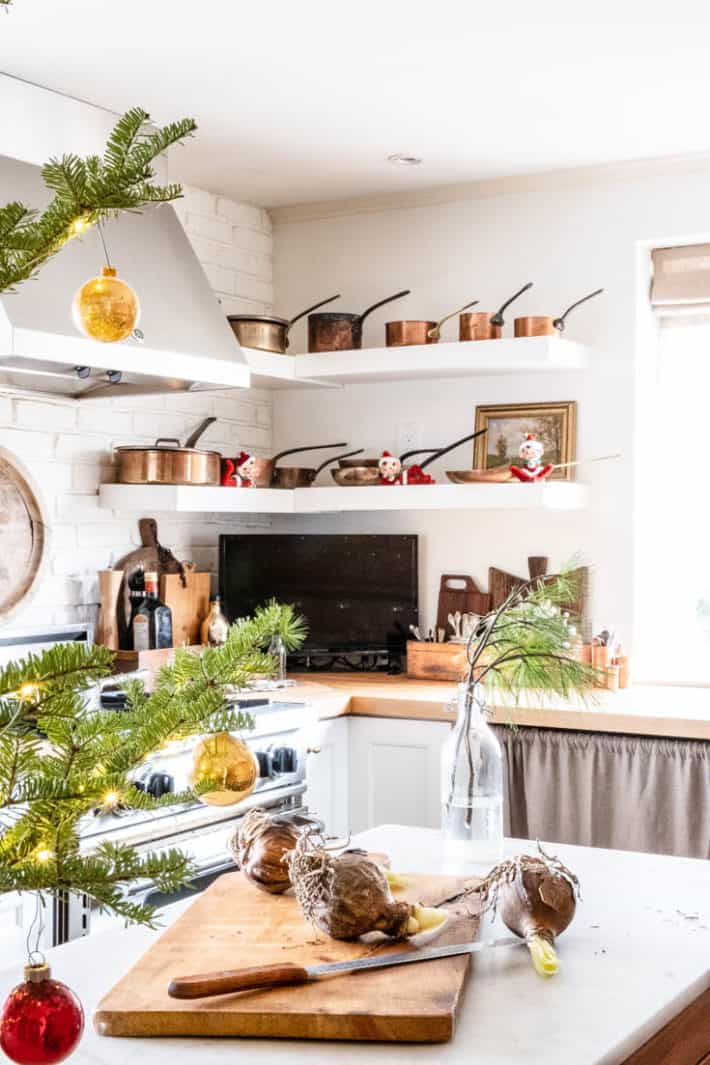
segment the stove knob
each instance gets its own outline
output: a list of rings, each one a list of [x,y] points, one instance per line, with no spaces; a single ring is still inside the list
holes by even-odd
[[[259,774],[261,778],[269,778],[272,774],[272,757],[269,751],[256,751],[255,754],[259,764]]]
[[[273,769],[275,773],[292,773],[296,771],[297,767],[297,753],[295,749],[288,747],[281,747],[274,750],[272,756]]]
[[[166,794],[173,793],[175,789],[173,777],[166,773],[154,772],[150,776],[145,787],[146,792],[157,799]]]

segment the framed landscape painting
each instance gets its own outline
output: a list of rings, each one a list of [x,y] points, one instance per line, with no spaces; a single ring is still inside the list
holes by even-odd
[[[543,462],[555,465],[574,461],[576,454],[576,401],[550,403],[497,405],[480,406],[476,408],[475,430],[488,429],[488,433],[474,441],[474,468],[488,469],[513,463],[519,460],[519,448],[527,433],[533,433],[544,446]],[[574,479],[574,467],[552,471],[551,479]]]

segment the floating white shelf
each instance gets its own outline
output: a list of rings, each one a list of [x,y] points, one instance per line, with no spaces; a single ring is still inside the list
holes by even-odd
[[[248,348],[241,348],[251,372],[251,387],[266,389],[297,389],[338,388],[338,384],[316,381],[298,372],[297,357],[287,354],[280,354]]]
[[[323,486],[291,490],[225,488],[217,487],[102,485],[100,489],[100,505],[117,511],[219,513],[305,514],[353,511],[378,511],[470,509],[509,510],[579,510],[587,505],[587,486],[574,482],[553,481],[539,484],[493,484],[374,487],[354,487]]]

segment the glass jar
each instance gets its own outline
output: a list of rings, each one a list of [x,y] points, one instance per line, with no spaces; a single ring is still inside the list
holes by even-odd
[[[287,653],[285,644],[283,638],[276,633],[272,638],[267,652],[277,660],[277,671],[274,679],[278,682],[284,682],[286,678],[286,669]]]
[[[502,857],[503,843],[503,776],[501,747],[486,720],[486,710],[481,686],[458,685],[456,702],[457,720],[442,749],[442,828],[444,833],[446,854],[453,862],[470,863],[495,863]]]

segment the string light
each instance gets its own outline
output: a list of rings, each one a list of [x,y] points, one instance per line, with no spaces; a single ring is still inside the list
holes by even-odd
[[[120,796],[118,792],[114,791],[109,791],[104,796],[102,802],[105,807],[111,809],[116,807],[120,801]]]
[[[26,701],[34,700],[40,695],[41,687],[39,684],[31,682],[24,682],[14,694],[19,699]]]
[[[88,230],[91,226],[93,224],[89,216],[84,215],[77,218],[70,224],[69,229],[70,237],[74,237],[79,236]]]
[[[40,848],[36,853],[35,857],[37,862],[41,864],[47,864],[53,857],[53,851],[47,848]]]

